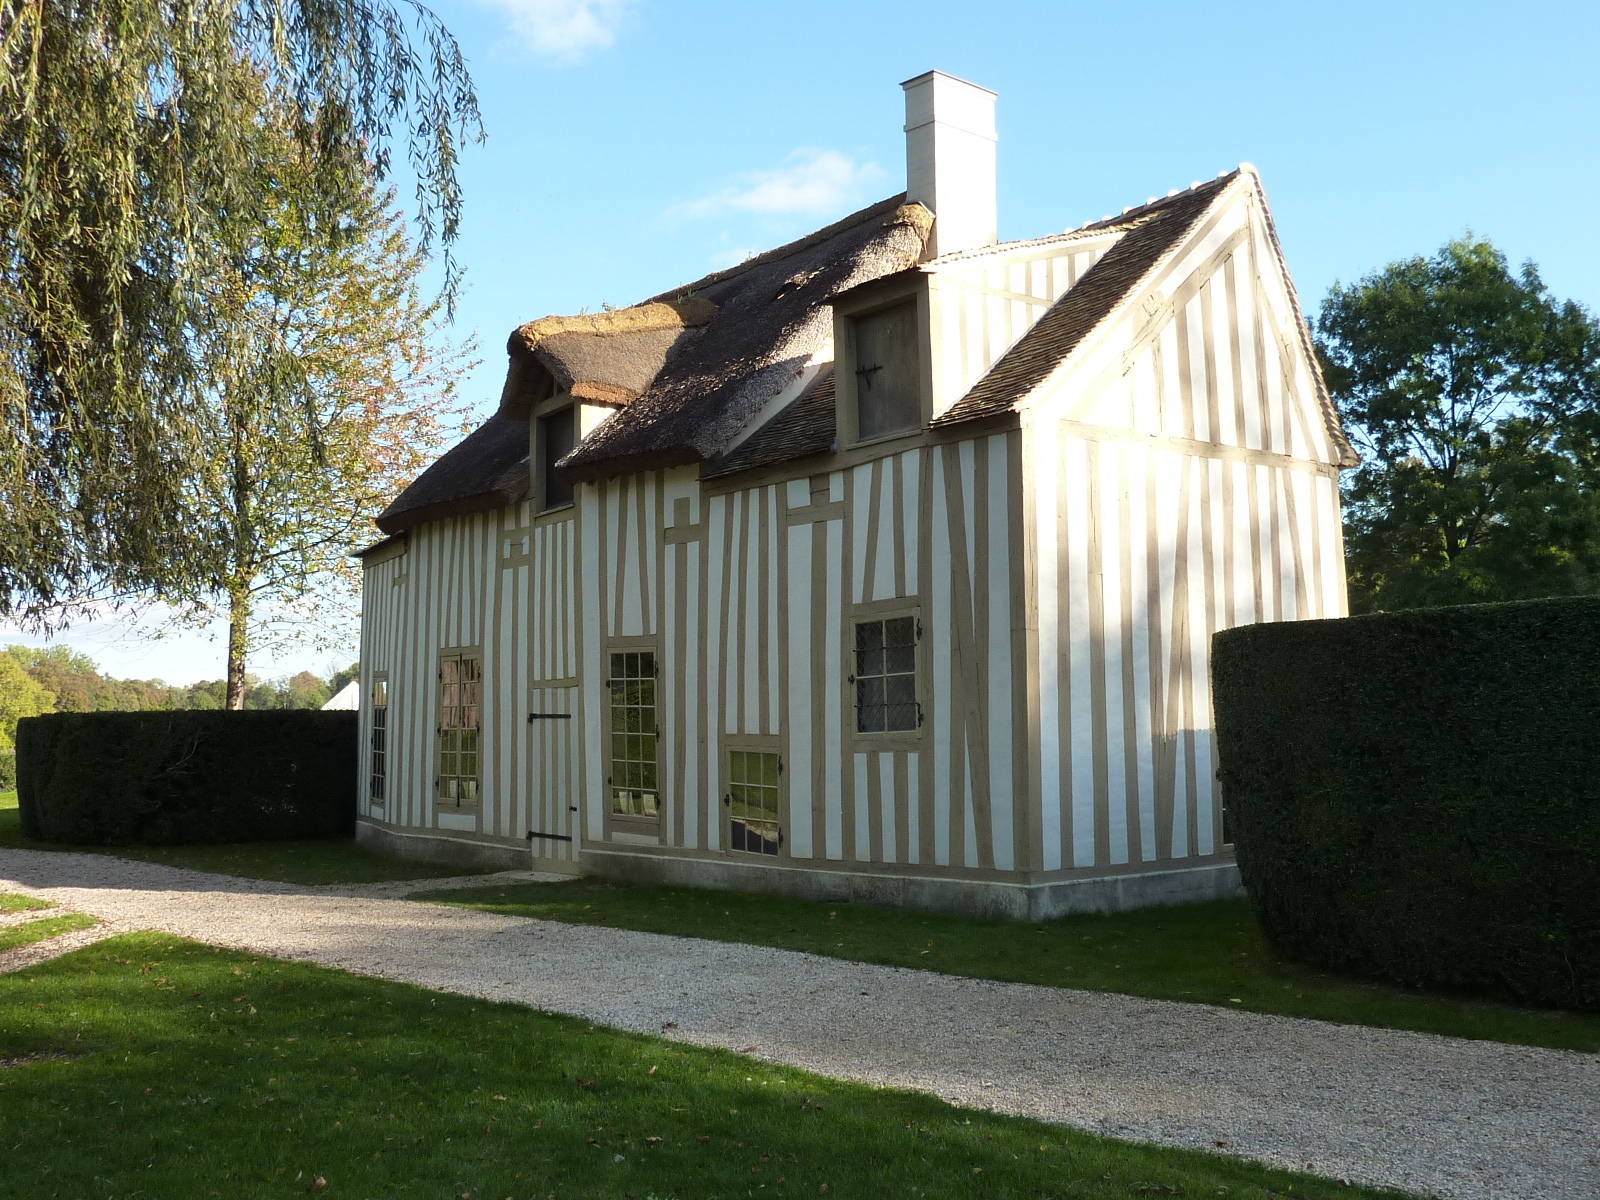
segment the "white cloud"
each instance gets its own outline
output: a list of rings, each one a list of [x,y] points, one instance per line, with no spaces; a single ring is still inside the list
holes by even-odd
[[[697,218],[716,217],[736,213],[752,213],[766,215],[822,215],[835,212],[861,199],[867,190],[885,180],[885,170],[874,162],[860,163],[845,154],[829,149],[803,148],[793,151],[777,169],[745,173],[729,186],[709,196],[673,208],[668,215]]]
[[[537,53],[557,60],[576,61],[591,51],[608,48],[614,44],[617,32],[634,0],[487,0],[492,5],[506,12],[513,30]]]

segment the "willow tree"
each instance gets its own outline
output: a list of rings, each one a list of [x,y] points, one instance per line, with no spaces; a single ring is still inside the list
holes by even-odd
[[[385,0],[0,0],[0,410],[7,434],[0,448],[0,616],[39,616],[87,594],[176,594],[192,589],[210,565],[189,530],[194,481],[214,462],[213,338],[242,241],[287,219],[308,243],[337,228],[371,174],[383,178],[393,146],[402,144],[419,184],[414,220],[422,248],[455,238],[460,206],[455,171],[459,145],[480,135],[475,97],[458,46],[435,17],[417,4]],[[305,187],[290,207],[260,190],[256,162],[262,109],[251,97],[263,92],[306,163]],[[293,388],[262,394],[267,408],[301,402]],[[265,422],[294,419],[285,410],[261,414]],[[272,370],[287,376],[295,364],[281,360]]]
[[[171,535],[188,570],[183,580],[168,580],[155,595],[201,621],[220,615],[228,620],[227,706],[244,706],[248,656],[289,642],[340,641],[354,614],[359,576],[349,554],[374,536],[373,516],[431,459],[458,413],[454,398],[465,355],[444,337],[442,299],[421,290],[427,256],[412,240],[392,198],[367,181],[350,190],[334,222],[307,222],[298,208],[312,195],[317,163],[286,130],[279,109],[262,99],[252,166],[262,219],[230,228],[194,346],[206,378],[195,412],[201,433],[197,469],[184,478],[173,502],[186,514],[183,529]]]

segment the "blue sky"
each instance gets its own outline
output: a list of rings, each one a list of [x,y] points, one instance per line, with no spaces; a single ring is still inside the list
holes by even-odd
[[[810,0],[805,5],[694,0],[436,0],[435,9],[461,41],[480,94],[488,140],[463,158],[466,217],[456,253],[468,272],[455,331],[476,338],[482,363],[468,385],[479,412],[492,411],[503,373],[505,336],[519,323],[545,314],[631,303],[803,233],[904,187],[901,80],[935,67],[998,91],[1000,234],[1008,240],[1059,231],[1249,161],[1260,168],[1293,274],[1311,311],[1335,279],[1351,280],[1397,257],[1429,252],[1468,230],[1491,238],[1515,262],[1534,259],[1554,292],[1600,310],[1600,245],[1595,215],[1600,183],[1600,4],[1572,2],[1203,3],[889,3]],[[108,626],[67,636],[117,674],[187,680],[219,676],[223,643],[192,632],[151,644]],[[354,645],[255,664],[264,675],[349,660]]]

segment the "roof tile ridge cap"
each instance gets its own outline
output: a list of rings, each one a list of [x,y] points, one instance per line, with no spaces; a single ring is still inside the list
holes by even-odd
[[[1252,181],[1254,196],[1259,202],[1270,246],[1286,286],[1302,347],[1312,367],[1311,373],[1325,425],[1339,455],[1338,467],[1358,467],[1362,460],[1345,432],[1336,406],[1327,387],[1304,314],[1298,298],[1298,291],[1288,270],[1287,263],[1258,171],[1252,164],[1245,163],[1239,169],[1239,173],[1247,175]]]
[[[1120,221],[1109,224],[1103,224],[1098,228],[1078,228],[1032,238],[998,242],[991,245],[952,252],[927,261],[921,265],[928,268],[1020,250],[1066,242],[1082,238],[1102,236],[1115,232],[1127,232],[1118,228]]]
[[[1120,214],[1097,221],[1087,222],[1075,229],[1066,231],[1069,235],[1108,231],[1118,226],[1139,224],[1164,210],[1213,188],[1219,194],[1246,172],[1242,167],[1221,173],[1212,179],[1203,181],[1172,193],[1123,210]]]
[[[1095,323],[1050,369],[1030,391],[1037,392],[1066,367],[1100,331],[1108,327],[1139,293],[1143,284],[1175,256],[1186,236],[1221,199],[1229,188],[1224,185],[1208,198],[1205,204],[1188,219],[1184,228],[1162,252],[1128,286],[1121,295],[1100,317]],[[930,423],[934,426],[958,423],[967,418],[957,414],[961,404],[1001,367],[1040,327],[1049,316],[1063,306],[1088,276],[1126,242],[1119,241],[1116,246],[1092,266],[1076,284],[1063,293],[1028,331],[976,380],[964,395]],[[1124,217],[1139,228],[1169,214],[1161,210],[1141,214],[1131,211]],[[1179,195],[1191,198],[1202,189],[1192,187]],[[1229,184],[1242,172],[1235,170],[1226,177]],[[1013,399],[1008,406],[1009,411],[1016,411],[1018,401]],[[1221,182],[1224,177],[1220,177],[1210,183]],[[1180,197],[1162,198],[1171,201]]]
[[[904,214],[915,207],[927,213],[931,228],[932,214],[916,202],[907,204],[903,192],[869,206],[793,241],[763,252],[731,267],[715,272],[684,285],[664,291],[646,302],[665,301],[692,295],[701,289],[734,277],[750,269],[790,256],[857,225],[864,224],[891,211],[895,212],[897,221],[911,223]]]
[[[653,300],[624,308],[573,315],[549,315],[524,324],[512,332],[510,349],[532,351],[543,339],[564,333],[609,336],[680,329],[708,324],[716,314],[716,305],[703,297],[692,296],[670,301]]]

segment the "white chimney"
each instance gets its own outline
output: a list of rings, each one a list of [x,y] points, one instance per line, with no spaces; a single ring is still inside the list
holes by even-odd
[[[946,254],[997,243],[995,92],[934,70],[903,83],[906,111],[907,201],[925,204],[935,215],[929,250],[930,255]]]

